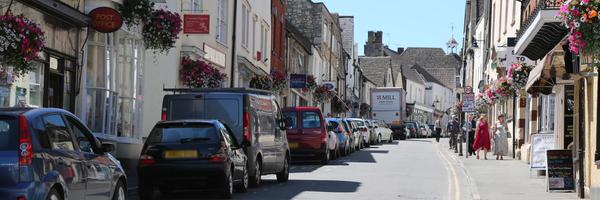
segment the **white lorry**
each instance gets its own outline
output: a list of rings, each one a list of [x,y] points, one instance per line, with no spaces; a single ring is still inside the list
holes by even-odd
[[[406,119],[406,100],[405,102],[406,93],[403,88],[393,87],[379,87],[371,89],[371,99],[371,118],[384,121],[390,128],[393,132],[394,139],[406,139],[406,136],[404,128],[404,123]]]

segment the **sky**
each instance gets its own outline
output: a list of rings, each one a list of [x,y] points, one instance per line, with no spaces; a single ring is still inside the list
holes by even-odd
[[[399,47],[438,47],[446,50],[446,43],[451,37],[453,32],[456,40],[461,44],[462,38],[465,4],[466,0],[354,0],[312,0],[315,2],[324,2],[330,12],[338,13],[341,15],[354,16],[355,24],[355,42],[358,43],[359,51],[359,55],[363,55],[363,47],[367,39],[368,31],[375,30],[379,30],[383,31],[383,42],[395,50]],[[452,31],[452,26],[454,26],[454,31]]]

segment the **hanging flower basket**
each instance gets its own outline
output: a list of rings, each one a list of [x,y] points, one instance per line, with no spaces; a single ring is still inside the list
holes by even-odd
[[[518,91],[524,89],[527,83],[528,77],[531,70],[531,67],[524,63],[513,63],[508,70],[508,72],[507,76],[509,80],[512,80],[512,88],[514,91]]]
[[[181,19],[179,14],[161,9],[162,10],[155,10],[148,21],[144,23],[143,33],[144,43],[147,49],[152,49],[164,53],[173,48],[175,43],[179,37],[178,36],[182,29],[182,24]]]
[[[193,60],[187,57],[183,57],[181,61],[181,65],[180,76],[184,86],[191,88],[222,88],[227,74],[222,73],[217,69],[210,65],[205,62],[198,60]]]
[[[315,78],[313,75],[307,75],[306,80],[306,88],[310,91],[314,91],[317,86]]]
[[[487,111],[491,103],[490,101],[489,103],[487,98],[484,98],[484,94],[480,93],[479,93],[475,101],[475,103],[476,109],[478,113],[487,113]]]
[[[494,89],[495,89],[494,93],[496,96],[496,100],[504,101],[505,100],[514,95],[514,92],[512,88],[512,83],[506,77],[502,77],[496,81]]]
[[[20,77],[27,74],[34,69],[33,62],[40,59],[38,55],[44,46],[44,34],[39,26],[34,22],[26,18],[22,15],[15,16],[9,13],[5,14],[7,15],[0,16],[0,66],[9,67],[13,67],[14,75]]]
[[[328,102],[335,96],[335,92],[331,91],[328,87],[321,85],[316,87],[313,93],[313,101],[317,103],[323,103]]]
[[[287,87],[288,82],[287,81],[287,73],[281,70],[273,70],[270,75],[272,80],[272,88],[271,88],[274,93],[278,93],[280,92]]]
[[[256,75],[258,76],[254,76],[250,81],[250,87],[253,88],[264,90],[271,90],[272,88],[272,79],[267,75]]]
[[[574,54],[578,54],[584,52],[587,54],[595,55],[599,55],[598,49],[600,49],[600,40],[599,36],[600,30],[599,16],[600,2],[595,0],[565,0],[561,7],[558,15],[567,29],[569,29],[569,38],[570,49]]]
[[[125,0],[122,5],[118,5],[119,14],[120,12],[126,25],[130,27],[136,25],[142,25],[146,22],[149,21],[152,16],[153,11],[154,3],[149,0]]]

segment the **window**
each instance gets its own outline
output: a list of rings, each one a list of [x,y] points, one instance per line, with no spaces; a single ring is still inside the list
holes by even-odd
[[[8,149],[12,150],[18,147],[18,138],[19,137],[17,121],[15,118],[11,118],[4,117],[0,118],[0,150],[8,150]]]
[[[516,13],[517,15],[516,11],[517,13],[516,8],[517,3],[518,2],[514,1],[512,3],[513,7],[512,5],[512,20],[511,25],[514,25],[516,22],[516,15],[517,17]]]
[[[94,153],[94,147],[91,141],[92,141],[96,142],[94,140],[90,140],[91,135],[87,135],[83,132],[87,132],[86,128],[85,128],[75,119],[69,116],[66,116],[68,122],[72,131],[76,138],[76,141],[81,151],[90,153]]]
[[[223,126],[222,128],[221,126],[220,131],[222,135],[223,139],[228,146],[232,146],[233,143],[234,145],[233,139],[232,139],[230,134]]]
[[[219,137],[214,126],[210,124],[184,124],[179,123],[175,124],[164,124],[160,126],[156,127],[152,130],[148,139],[150,144],[157,143],[214,143],[219,141]]]
[[[202,11],[202,1],[204,0],[182,0],[182,9],[180,10],[184,11],[188,11],[195,12]]]
[[[47,148],[65,150],[72,151],[74,150],[73,139],[70,134],[62,117],[58,114],[47,115],[42,117],[45,131],[40,132],[41,143],[43,147]]]
[[[258,17],[256,15],[253,17],[252,32],[252,48],[251,52],[253,57],[256,58],[257,55],[256,54],[257,49],[256,46],[256,29]]]
[[[246,4],[242,4],[242,21],[241,19],[242,25],[242,45],[244,48],[248,48],[249,32],[249,10]]]
[[[321,117],[319,113],[317,112],[312,111],[302,112],[303,128],[321,128]]]
[[[288,112],[283,112],[283,114],[286,118],[290,118],[292,123],[291,126],[292,129],[298,128],[298,113],[294,111],[290,111]]]
[[[229,7],[228,4],[228,0],[219,0],[218,14],[217,23],[217,41],[221,43],[222,44],[227,45],[228,34],[228,26],[227,22],[228,18],[228,11]]]
[[[508,10],[510,9],[508,9],[510,1],[511,0],[506,0],[505,4],[504,8],[505,6],[504,17],[504,28],[503,33],[505,34],[507,33],[508,21],[508,17],[509,15]],[[513,3],[514,5],[514,2]]]
[[[502,37],[501,36],[501,32],[503,25],[503,23],[502,18],[504,17],[502,13],[503,11],[503,4],[504,0],[500,0],[499,5],[500,3],[499,7],[500,6],[497,14],[498,18],[498,22],[499,26],[498,31],[498,40],[499,42]]]
[[[29,81],[29,92],[30,100],[29,104],[34,106],[41,107],[43,106],[43,95],[44,69],[43,65],[36,65],[34,69],[29,73],[30,80]]]
[[[84,113],[82,117],[88,126],[93,132],[98,133],[133,138],[141,136],[141,111],[143,106],[142,91],[144,68],[143,64],[145,59],[145,49],[140,35],[121,30],[114,33],[107,34],[95,32],[90,33],[90,37],[87,50],[88,57],[87,62],[87,69],[85,83],[86,92],[84,97]]]

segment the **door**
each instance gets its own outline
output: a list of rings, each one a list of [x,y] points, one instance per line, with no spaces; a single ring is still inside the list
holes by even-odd
[[[66,118],[70,129],[75,138],[76,144],[76,149],[83,159],[83,163],[87,176],[85,199],[88,200],[98,200],[111,198],[108,196],[113,189],[111,187],[111,181],[114,174],[111,173],[116,167],[104,153],[100,151],[100,143],[95,140],[91,132],[76,119],[73,117],[67,115]]]
[[[47,75],[46,80],[47,78],[47,82],[45,92],[46,97],[44,101],[44,107],[48,107],[61,108],[63,107],[63,103],[62,99],[63,95],[63,79],[62,74],[60,74],[51,70]]]
[[[242,180],[243,182],[243,175],[244,173],[246,160],[243,151],[240,147],[235,139],[235,137],[231,129],[225,127],[226,125],[225,126],[220,128],[222,137],[223,137],[225,143],[230,150],[230,156],[228,157],[232,158],[232,159],[234,166],[234,172],[233,176],[234,180]]]
[[[41,154],[46,154],[51,164],[50,169],[59,173],[62,179],[67,185],[70,199],[84,199],[86,186],[86,177],[87,175],[84,170],[85,166],[82,161],[82,159],[76,149],[74,143],[73,138],[64,120],[59,113],[42,116],[42,120],[44,127],[43,133],[39,135],[41,145],[43,148]]]

